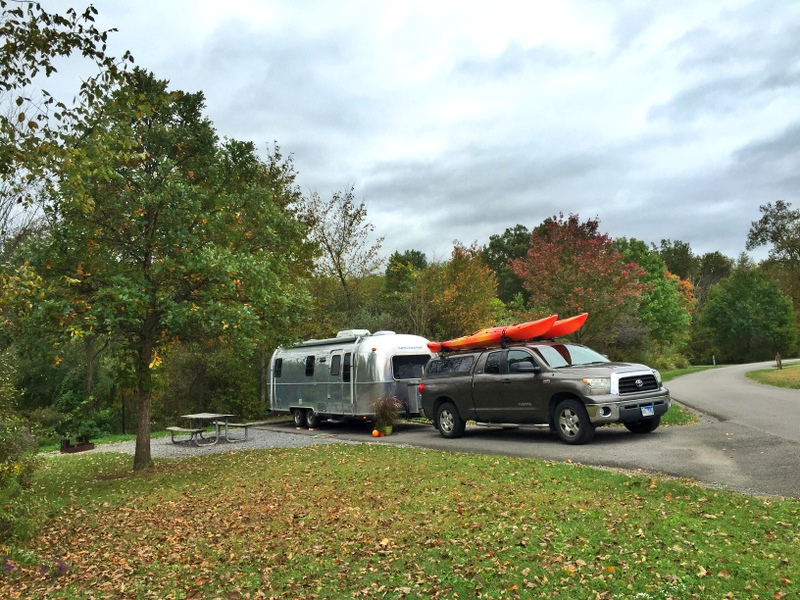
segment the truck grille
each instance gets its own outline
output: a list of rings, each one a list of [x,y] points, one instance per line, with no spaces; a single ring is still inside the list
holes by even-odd
[[[655,376],[651,374],[647,375],[640,375],[622,378],[619,380],[619,394],[630,394],[637,393],[659,389]]]

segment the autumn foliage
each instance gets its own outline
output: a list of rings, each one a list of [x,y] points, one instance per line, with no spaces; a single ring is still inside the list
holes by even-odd
[[[525,257],[510,261],[511,269],[522,281],[525,288],[530,294],[529,308],[534,312],[571,316],[587,311],[592,316],[582,331],[583,340],[597,342],[620,315],[635,307],[649,286],[639,280],[646,272],[634,263],[626,262],[622,254],[615,249],[609,236],[599,232],[599,219],[591,219],[581,223],[577,215],[570,215],[566,220],[562,214],[546,221],[532,232],[530,247]]]

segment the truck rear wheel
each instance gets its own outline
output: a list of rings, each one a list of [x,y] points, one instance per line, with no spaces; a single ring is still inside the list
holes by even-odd
[[[655,430],[660,424],[661,416],[650,418],[637,421],[625,422],[624,425],[630,432],[637,434],[649,433]]]
[[[569,398],[561,401],[556,405],[554,417],[554,422],[556,427],[556,431],[563,442],[570,444],[577,445],[586,443],[592,440],[594,436],[595,430],[582,403],[577,400]]]
[[[307,422],[306,417],[306,409],[292,409],[293,418],[295,426],[299,428],[305,427]]]
[[[441,435],[446,438],[456,438],[462,436],[465,430],[465,422],[460,416],[454,404],[447,401],[438,408],[436,416],[436,425]]]

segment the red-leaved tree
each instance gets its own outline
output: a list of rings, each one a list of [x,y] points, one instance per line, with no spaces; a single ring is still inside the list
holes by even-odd
[[[558,313],[562,318],[585,312],[589,312],[589,319],[578,335],[580,340],[606,350],[613,345],[616,333],[636,307],[641,296],[649,288],[639,280],[645,271],[633,262],[626,262],[622,254],[614,249],[611,237],[599,232],[599,219],[590,219],[581,224],[578,215],[571,215],[567,218],[560,214],[547,220],[532,232],[530,247],[526,256],[510,261],[510,266],[530,293],[529,308],[532,314]]]

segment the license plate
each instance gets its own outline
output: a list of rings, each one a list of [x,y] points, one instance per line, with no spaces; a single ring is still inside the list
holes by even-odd
[[[641,409],[641,413],[643,417],[650,417],[654,416],[654,407],[652,406],[642,406]]]

